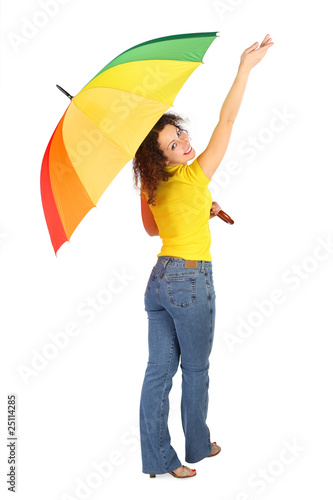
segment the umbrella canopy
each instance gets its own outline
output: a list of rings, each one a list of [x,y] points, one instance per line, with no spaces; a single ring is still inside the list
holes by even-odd
[[[44,155],[41,171],[41,196],[46,221],[55,253],[70,237],[84,216],[93,208],[111,182],[123,167],[133,158],[139,146],[158,120],[172,105],[177,94],[187,79],[200,64],[206,51],[217,36],[217,32],[207,32],[175,35],[151,40],[135,46],[119,55],[101,70],[75,97],[71,97],[71,101],[55,130],[50,140]]]

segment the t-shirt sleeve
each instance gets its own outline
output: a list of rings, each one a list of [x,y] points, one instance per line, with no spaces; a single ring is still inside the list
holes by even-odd
[[[185,180],[191,183],[193,183],[200,186],[207,186],[210,182],[211,181],[205,174],[199,164],[196,158],[192,163],[188,165],[184,165],[182,169],[182,174]]]

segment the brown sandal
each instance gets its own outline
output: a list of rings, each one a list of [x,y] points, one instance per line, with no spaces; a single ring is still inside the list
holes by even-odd
[[[190,475],[190,471],[189,467],[183,465],[183,472],[179,475],[176,474],[172,471],[168,472],[174,477],[179,478],[184,478],[193,477],[197,474]],[[192,471],[197,471],[194,469],[192,469]]]
[[[213,445],[212,453],[207,457],[211,457],[215,456],[221,451],[221,447],[214,442]],[[215,450],[215,454],[214,452]]]
[[[183,465],[183,472],[179,475],[176,474],[172,471],[168,472],[174,477],[179,478],[183,478],[192,477],[196,475],[196,474],[191,475],[189,474],[190,470],[188,467]],[[154,478],[157,476],[154,474],[150,474],[151,479],[152,478]],[[195,469],[192,469],[192,471],[195,471]]]

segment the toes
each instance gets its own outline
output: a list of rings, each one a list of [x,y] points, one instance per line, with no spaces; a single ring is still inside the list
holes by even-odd
[[[190,469],[189,467],[185,466],[184,465],[184,469],[186,469],[187,473],[191,476],[195,475],[196,473],[196,469]]]

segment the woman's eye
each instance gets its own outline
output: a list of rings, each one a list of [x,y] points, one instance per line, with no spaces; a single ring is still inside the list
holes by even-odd
[[[176,147],[176,143],[173,143],[172,147],[171,148],[173,151],[174,147]],[[181,132],[178,128],[177,133],[177,135],[180,136]]]

